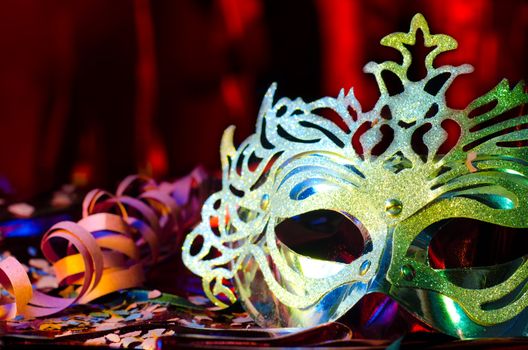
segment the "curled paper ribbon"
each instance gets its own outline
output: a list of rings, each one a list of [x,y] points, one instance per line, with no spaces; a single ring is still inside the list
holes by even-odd
[[[82,219],[76,223],[68,221],[57,223],[46,232],[41,241],[41,249],[44,256],[53,266],[59,285],[70,285],[74,287],[73,297],[50,296],[33,288],[27,273],[21,263],[15,257],[8,257],[0,262],[0,283],[11,297],[0,301],[0,319],[11,319],[19,315],[28,318],[43,316],[56,313],[74,304],[89,302],[99,297],[119,290],[140,286],[144,279],[144,267],[154,264],[163,254],[171,251],[181,242],[181,234],[199,219],[201,204],[206,195],[204,188],[205,172],[200,168],[196,168],[191,174],[172,183],[157,183],[149,178],[141,176],[129,176],[120,183],[115,195],[101,190],[93,190],[85,196],[82,207]]]

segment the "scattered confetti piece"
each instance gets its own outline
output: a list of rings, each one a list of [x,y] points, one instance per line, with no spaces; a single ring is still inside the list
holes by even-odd
[[[141,333],[141,331],[134,331],[126,333],[120,336],[123,338],[132,337],[136,337],[140,335]]]
[[[159,313],[166,312],[167,310],[167,308],[165,307],[160,307],[152,311],[154,313]]]
[[[148,312],[154,312],[154,310],[156,310],[159,306],[159,304],[155,304],[153,305],[152,305],[144,309],[146,310],[143,311]]]
[[[246,323],[251,322],[254,320],[250,317],[248,316],[245,316],[241,317],[237,317],[232,320],[233,322],[238,323]]]
[[[105,337],[107,340],[113,343],[120,342],[121,339],[120,336],[114,333],[110,333],[105,336]]]
[[[59,330],[63,327],[59,324],[51,323],[43,323],[39,326],[39,330],[44,330],[42,331],[51,330]]]
[[[202,325],[195,322],[191,322],[184,319],[180,319],[178,322],[183,326],[189,327],[192,328],[205,328],[205,325]]]
[[[213,307],[207,307],[206,310],[215,312],[218,311],[222,310],[224,308],[216,306],[211,306]]]
[[[143,334],[143,338],[147,338],[156,337],[156,338],[162,336],[163,332],[167,329],[163,328],[155,328],[157,329],[152,329],[148,331],[144,336]]]
[[[126,310],[116,310],[113,312],[117,315],[122,316],[126,316],[130,314],[130,312]]]
[[[141,320],[149,320],[153,318],[153,313],[149,312],[142,312],[141,315]]]
[[[139,319],[143,316],[142,315],[141,313],[136,313],[132,314],[128,316],[123,320],[126,322],[127,322]]]
[[[209,299],[205,298],[207,297],[199,296],[191,296],[187,298],[192,303],[196,305],[204,305],[209,303]]]
[[[148,292],[148,298],[151,299],[155,299],[161,296],[163,294],[158,290],[153,290]]]
[[[71,335],[74,333],[70,330],[66,331],[60,334],[54,336],[57,337],[62,337]]]
[[[156,342],[157,338],[149,338],[145,340],[144,340],[142,344],[141,343],[141,348],[147,350],[152,350],[156,349]]]
[[[105,312],[93,312],[89,314],[90,317],[99,318],[101,318],[106,319],[110,317],[110,314],[109,314]]]
[[[95,331],[106,331],[113,330],[116,328],[124,327],[125,325],[126,324],[114,323],[105,323],[100,325],[99,325],[94,328]]]
[[[214,321],[211,318],[205,315],[198,315],[194,316],[194,319],[198,322],[200,322],[204,320],[210,321]]]

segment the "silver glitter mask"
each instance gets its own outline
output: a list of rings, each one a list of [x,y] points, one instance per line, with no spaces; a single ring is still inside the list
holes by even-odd
[[[326,97],[310,103],[282,98],[274,103],[275,84],[266,92],[257,121],[257,130],[236,149],[232,143],[234,126],[225,131],[221,146],[223,172],[222,189],[211,196],[203,206],[201,223],[187,236],[183,246],[183,261],[190,270],[202,277],[205,294],[219,307],[237,299],[228,281],[233,280],[237,295],[248,312],[263,326],[284,327],[304,327],[338,319],[367,293],[382,292],[394,298],[420,319],[443,332],[461,337],[524,335],[527,330],[528,266],[525,256],[506,264],[474,268],[437,269],[430,265],[428,247],[438,227],[450,218],[467,218],[504,227],[527,228],[528,154],[526,145],[528,117],[520,113],[509,119],[503,115],[528,102],[528,97],[521,84],[511,88],[506,80],[462,110],[453,110],[446,105],[445,92],[457,76],[472,72],[470,65],[433,67],[433,61],[441,52],[456,49],[457,41],[446,35],[432,35],[423,16],[419,14],[413,18],[409,32],[391,34],[382,39],[381,44],[397,49],[403,55],[403,62],[367,63],[365,72],[374,74],[381,92],[379,100],[371,111],[364,113],[352,90],[335,98]],[[435,48],[425,57],[426,77],[413,82],[407,77],[412,58],[406,45],[415,45],[417,30],[422,30],[425,46]],[[396,75],[403,88],[396,93],[390,93],[382,76],[384,72]],[[458,130],[455,142],[450,141],[448,130]],[[300,223],[306,230],[293,230],[292,222]],[[355,235],[347,235],[342,225],[353,228]]]

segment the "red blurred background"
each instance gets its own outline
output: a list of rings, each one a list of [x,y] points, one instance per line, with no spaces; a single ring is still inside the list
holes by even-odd
[[[397,57],[392,51],[377,44],[388,32],[407,31],[413,14],[421,11],[429,22],[432,33],[446,33],[458,39],[459,50],[443,55],[442,62],[452,64],[471,63],[476,69],[475,73],[457,79],[448,96],[450,105],[459,108],[493,87],[505,76],[512,83],[527,77],[528,2],[520,0],[495,1],[473,0],[390,1],[322,0],[269,1],[259,0],[45,0],[1,0],[0,8],[0,193],[11,192],[10,196],[19,199],[31,198],[70,182],[80,185],[112,188],[120,178],[138,171],[162,178],[182,175],[200,163],[212,170],[220,168],[218,147],[222,131],[230,124],[236,124],[238,142],[252,132],[261,97],[271,82],[279,82],[279,95],[310,100],[326,95],[337,95],[340,88],[354,87],[365,111],[375,103],[378,92],[373,78],[362,73],[362,66],[370,60],[381,61]]]

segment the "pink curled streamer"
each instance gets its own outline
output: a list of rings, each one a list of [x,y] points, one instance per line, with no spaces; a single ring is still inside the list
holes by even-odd
[[[28,318],[44,316],[59,312],[74,304],[87,303],[99,297],[119,290],[140,286],[144,280],[144,268],[153,264],[165,253],[169,253],[182,243],[178,233],[182,233],[191,227],[198,220],[201,205],[206,196],[202,186],[206,178],[204,170],[198,166],[191,174],[174,182],[158,184],[150,178],[137,175],[127,177],[118,185],[115,195],[101,190],[92,190],[85,196],[82,207],[82,218],[77,223],[68,221],[57,223],[46,232],[41,241],[41,249],[45,258],[53,265],[58,284],[75,286],[74,296],[68,297],[51,296],[34,289],[22,264],[15,257],[8,257],[0,262],[0,283],[10,295],[10,300],[0,300],[0,320],[12,319],[18,315]]]

